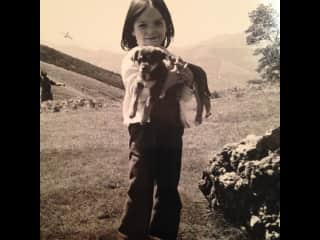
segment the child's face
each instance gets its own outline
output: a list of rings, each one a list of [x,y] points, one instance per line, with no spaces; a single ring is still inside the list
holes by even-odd
[[[137,18],[133,26],[133,30],[132,34],[136,39],[138,47],[139,46],[155,46],[160,47],[164,40],[165,40],[166,34],[166,25],[165,21],[160,13],[157,9],[152,7],[152,8],[149,7]]]

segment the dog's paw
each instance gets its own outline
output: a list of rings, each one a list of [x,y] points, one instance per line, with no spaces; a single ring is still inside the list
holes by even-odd
[[[207,114],[206,112],[205,118],[207,118],[211,116],[212,114],[213,113],[209,112]]]
[[[191,127],[187,120],[183,117],[183,118],[180,119],[181,121],[182,126],[185,128],[190,128]]]
[[[144,126],[145,125],[149,122],[146,121],[142,121],[141,120],[140,125]]]
[[[134,111],[129,113],[129,118],[134,118],[136,114]]]
[[[165,93],[161,94],[160,93],[159,98],[162,99],[165,97]]]
[[[191,127],[189,123],[188,122],[184,122],[183,124],[184,128],[190,128]]]
[[[200,125],[202,122],[202,116],[200,115],[201,116],[197,115],[195,118],[195,125]]]
[[[197,120],[195,120],[194,124],[195,122],[195,126],[199,126],[202,122]]]

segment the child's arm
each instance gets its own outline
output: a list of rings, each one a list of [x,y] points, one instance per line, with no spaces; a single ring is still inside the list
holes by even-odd
[[[49,79],[51,78],[48,78],[49,82],[51,85],[60,86],[65,86],[65,84],[52,79],[53,78]]]
[[[131,58],[133,52],[132,50],[123,58],[121,66],[121,77],[125,89],[125,93],[123,103],[123,111],[124,123],[127,124],[139,122],[143,121],[143,110],[148,97],[150,94],[150,90],[148,86],[142,85],[141,80],[139,69],[137,65],[135,65]]]
[[[134,51],[134,49],[132,49],[124,58],[122,61],[121,68],[121,76],[126,92],[129,96],[133,96],[134,92],[135,92],[135,88],[138,84],[140,81],[139,74],[139,70],[138,68],[131,59],[132,54]]]
[[[194,86],[193,88],[194,83],[193,81],[194,77],[192,72],[189,68],[187,63],[183,61],[180,57],[176,56],[171,53],[166,49],[164,49],[166,52],[168,56],[168,61],[164,61],[166,65],[169,70],[168,76],[166,81],[165,86],[163,89],[162,94],[165,94],[165,91],[170,87],[176,84],[183,83],[185,83],[184,84],[181,91],[181,100],[185,102],[190,101],[192,98],[194,91]]]

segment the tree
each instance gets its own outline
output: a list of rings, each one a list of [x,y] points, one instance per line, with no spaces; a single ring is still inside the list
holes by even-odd
[[[251,24],[245,32],[247,35],[246,40],[248,45],[255,45],[256,48],[253,55],[260,55],[259,63],[257,71],[265,81],[274,82],[280,81],[280,30],[277,21],[278,14],[272,7],[271,5],[260,4],[257,9],[250,12],[249,16]]]

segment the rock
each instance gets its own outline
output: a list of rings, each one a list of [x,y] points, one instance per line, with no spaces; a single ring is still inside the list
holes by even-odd
[[[280,232],[280,126],[262,136],[249,135],[245,138],[237,143],[226,144],[221,151],[216,154],[209,162],[209,164],[203,172],[203,176],[199,183],[199,187],[201,191],[207,199],[212,210],[219,209],[224,213],[226,219],[233,224],[240,226],[245,226],[250,236],[254,239],[271,239],[280,240]]]
[[[42,102],[40,105],[40,113],[47,112],[58,112],[71,110],[75,110],[81,108],[82,108],[96,109],[104,107],[102,103],[98,103],[96,100],[88,98],[72,98],[74,99],[62,100],[53,100]]]
[[[257,224],[261,223],[261,219],[258,217],[254,215],[252,215],[250,221],[250,227],[252,227],[252,228]]]

